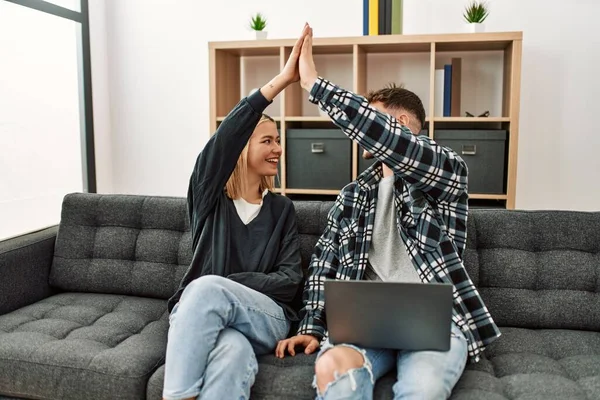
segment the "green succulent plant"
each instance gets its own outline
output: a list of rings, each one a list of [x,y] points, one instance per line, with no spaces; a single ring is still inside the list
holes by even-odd
[[[256,31],[260,31],[264,30],[267,25],[267,20],[263,16],[261,13],[257,13],[257,14],[253,16],[250,22],[250,27],[251,29]]]
[[[488,17],[489,13],[489,9],[486,3],[482,2],[473,1],[465,7],[465,11],[463,15],[465,19],[468,23],[481,23]]]

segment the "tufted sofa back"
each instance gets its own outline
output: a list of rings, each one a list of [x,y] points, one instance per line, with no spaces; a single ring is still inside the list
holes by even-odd
[[[77,193],[68,195],[64,198],[60,225],[56,241],[54,258],[50,276],[50,284],[63,291],[121,294],[168,299],[173,294],[191,261],[191,237],[185,199],[181,198],[88,194]]]
[[[466,267],[498,325],[528,328],[546,328],[600,330],[600,212],[548,211],[482,210],[471,210],[469,215],[467,248],[464,258]]]
[[[465,266],[499,326],[600,330],[600,212],[486,210],[472,209],[469,214],[467,248],[464,255]],[[166,299],[175,291],[191,260],[191,240],[185,199],[164,197],[85,194],[78,193],[65,196],[50,279],[52,285],[65,291],[122,294]],[[327,215],[333,203],[318,201],[295,201],[303,266],[307,268],[316,243],[326,226]]]

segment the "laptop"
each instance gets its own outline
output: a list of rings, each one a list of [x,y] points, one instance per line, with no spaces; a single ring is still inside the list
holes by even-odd
[[[450,349],[452,314],[452,285],[441,283],[403,283],[395,282],[326,280],[325,285],[325,308],[330,342],[334,344],[347,343],[366,348],[383,348],[403,350],[431,350],[446,351]]]

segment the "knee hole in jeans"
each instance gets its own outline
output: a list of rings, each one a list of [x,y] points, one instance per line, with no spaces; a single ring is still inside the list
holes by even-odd
[[[315,365],[315,372],[316,384],[322,394],[327,386],[349,371],[360,368],[366,367],[372,375],[370,365],[363,352],[348,346],[337,346],[324,352],[318,359]]]

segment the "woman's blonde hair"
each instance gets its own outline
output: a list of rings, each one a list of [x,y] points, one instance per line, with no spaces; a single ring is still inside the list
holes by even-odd
[[[247,163],[249,143],[250,141],[248,142],[242,151],[239,157],[235,168],[226,184],[226,193],[229,198],[234,199],[240,199],[247,183],[247,174],[248,168]],[[259,193],[261,193],[267,189],[271,192],[274,188],[274,176],[262,176],[260,185],[259,186]],[[264,122],[270,121],[275,122],[270,116],[263,114],[257,124],[257,126]]]

